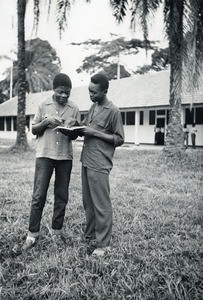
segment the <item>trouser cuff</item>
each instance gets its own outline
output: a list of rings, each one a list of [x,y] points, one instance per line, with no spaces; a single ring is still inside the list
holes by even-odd
[[[35,238],[39,236],[39,232],[30,232],[29,230],[28,235],[28,237]]]

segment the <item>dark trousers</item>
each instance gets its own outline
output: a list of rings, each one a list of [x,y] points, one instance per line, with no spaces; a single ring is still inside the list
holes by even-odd
[[[188,148],[188,137],[189,139],[188,135],[189,134],[185,135],[184,136],[184,141],[183,142],[186,148]]]
[[[191,136],[192,145],[195,150],[196,147],[196,134],[194,133],[192,133]]]
[[[39,232],[43,209],[46,201],[48,187],[54,170],[55,170],[54,195],[54,206],[52,222],[52,229],[56,229],[58,230],[62,229],[65,213],[66,206],[68,201],[68,194],[70,178],[72,166],[72,160],[55,160],[47,158],[36,158],[35,174],[34,181],[34,185],[30,216],[29,223],[29,231],[34,233]]]
[[[112,207],[110,198],[109,175],[104,173],[96,172],[85,167],[82,167],[82,185],[83,203],[86,215],[86,227],[85,234],[86,238],[95,239],[98,247],[104,247],[109,245],[112,232]]]

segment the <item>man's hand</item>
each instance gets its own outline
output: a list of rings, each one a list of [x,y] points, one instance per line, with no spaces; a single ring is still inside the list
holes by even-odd
[[[78,121],[76,119],[69,117],[71,118],[68,118],[66,119],[64,124],[66,127],[70,127],[78,125]]]
[[[87,126],[84,128],[79,130],[79,132],[83,134],[84,135],[90,136],[94,136],[98,131],[89,126]]]
[[[47,127],[53,128],[57,126],[61,125],[65,122],[64,121],[62,118],[55,116],[52,116],[48,117],[45,119],[47,124]]]

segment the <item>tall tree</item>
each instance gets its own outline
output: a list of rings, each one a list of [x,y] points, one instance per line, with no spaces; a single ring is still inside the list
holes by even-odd
[[[169,65],[169,48],[166,48],[162,49],[156,49],[152,55],[151,54],[152,63],[149,65],[145,65],[138,68],[134,73],[137,74],[145,74],[152,70],[155,71],[160,71],[166,69],[168,69]]]
[[[169,100],[170,110],[168,130],[168,134],[166,140],[165,152],[170,156],[177,155],[181,155],[183,150],[183,136],[181,122],[181,102],[182,84],[184,79],[187,79],[186,85],[188,85],[192,93],[198,82],[203,66],[203,1],[201,0],[145,0],[110,0],[114,15],[119,23],[125,18],[128,5],[131,5],[131,26],[135,28],[137,21],[140,22],[143,31],[144,39],[146,42],[146,50],[148,45],[148,23],[147,23],[149,15],[157,10],[162,1],[164,5],[164,14],[167,36],[168,34],[169,46],[170,80]],[[187,76],[185,76],[185,71],[187,70]]]
[[[26,92],[26,87],[25,64],[25,20],[26,4],[27,0],[18,0],[17,3],[18,26],[18,94],[17,117],[17,135],[16,142],[13,148],[14,149],[21,149],[25,150],[29,147],[28,146],[27,138],[25,130],[26,122],[25,110],[26,106],[25,102]]]
[[[124,55],[134,54],[135,55],[145,48],[145,43],[141,40],[138,39],[124,40],[124,38],[116,38],[116,39],[109,41],[94,40],[90,39],[82,43],[71,43],[75,46],[80,46],[82,45],[86,47],[90,48],[94,47],[96,54],[85,57],[82,65],[76,70],[79,74],[85,72],[90,73],[101,71],[105,72],[109,80],[113,79],[117,79],[118,74],[118,66],[120,69],[120,78],[129,77],[133,73],[131,70],[131,74],[127,71],[120,61],[121,54]],[[155,42],[151,41],[148,44],[148,49],[153,50],[157,48],[154,46]]]
[[[17,138],[15,144],[13,148],[16,149],[20,148],[21,149],[27,149],[28,145],[27,138],[25,132],[25,126],[26,124],[25,119],[26,95],[26,91],[25,54],[25,21],[26,5],[29,0],[17,0],[18,32],[18,100],[17,123]],[[71,0],[62,0],[54,1],[49,0],[48,3],[48,14],[50,11],[51,4],[53,1],[57,9],[57,17],[56,21],[58,25],[60,35],[64,29],[67,21],[67,13],[71,8]],[[39,22],[40,14],[40,0],[33,0],[34,8],[34,26],[36,30]],[[86,2],[91,2],[88,0],[86,0]],[[47,1],[44,1],[46,5]]]

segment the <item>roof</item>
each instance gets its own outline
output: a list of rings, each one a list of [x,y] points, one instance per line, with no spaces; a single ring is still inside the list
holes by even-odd
[[[113,102],[117,107],[126,109],[127,108],[141,108],[152,107],[169,106],[169,86],[170,74],[168,70],[150,74],[133,76],[118,80],[112,80],[109,87],[108,96],[109,100]],[[70,99],[78,106],[80,111],[87,111],[91,105],[87,86],[81,86],[72,88]],[[31,94],[27,94],[26,101],[26,115],[31,115],[35,114],[38,104],[43,100],[52,96],[53,91],[45,91],[39,93]],[[17,114],[17,96],[0,105],[0,116],[13,116]],[[198,104],[203,104],[203,85],[201,85],[194,95],[193,103]],[[182,105],[191,104],[191,95],[184,93],[182,99]]]

